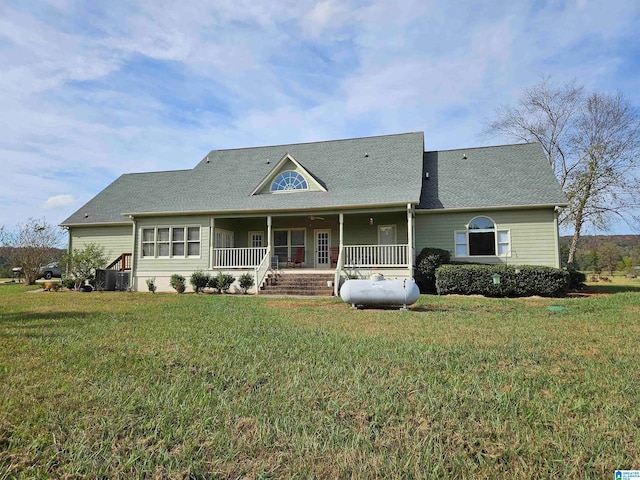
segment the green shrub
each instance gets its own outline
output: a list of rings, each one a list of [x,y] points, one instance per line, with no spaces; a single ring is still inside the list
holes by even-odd
[[[242,290],[243,294],[246,294],[248,289],[252,287],[254,284],[254,277],[252,274],[248,273],[244,273],[238,278],[240,287]]]
[[[146,280],[146,284],[148,288],[149,292],[153,293],[157,290],[157,286],[155,284],[155,277],[151,278],[147,278]]]
[[[223,272],[219,272],[216,278],[216,287],[220,293],[221,292],[228,293],[231,286],[235,281],[235,277],[230,274],[224,274]]]
[[[435,273],[436,269],[442,265],[450,263],[450,253],[446,250],[435,248],[424,248],[416,258],[416,266],[417,272],[416,277],[416,281],[422,293],[436,293],[436,282]]]
[[[179,274],[173,274],[170,278],[170,286],[175,289],[177,293],[182,294],[186,289],[186,282],[185,277]]]
[[[208,285],[211,278],[209,274],[206,273],[201,270],[198,270],[192,274],[190,278],[190,283],[194,291],[198,293],[202,292]]]
[[[500,265],[445,265],[438,268],[436,272],[436,283],[438,293],[442,295],[451,294],[460,294],[467,295],[478,294],[490,297],[522,297],[536,295],[548,297],[556,297],[565,295],[569,287],[569,273],[556,268],[537,266],[521,266],[517,274],[515,267]],[[493,279],[494,274],[500,275],[500,284],[494,284]]]
[[[572,268],[568,268],[569,278],[569,289],[573,290],[577,290],[581,289],[585,286],[584,283],[586,280],[586,275],[578,270]]]
[[[61,280],[62,287],[66,288],[71,290],[76,288],[76,282],[74,278],[69,276],[63,276]]]
[[[212,276],[214,275],[210,276],[209,280],[207,284],[207,287],[216,290],[218,290],[218,280],[217,276]]]

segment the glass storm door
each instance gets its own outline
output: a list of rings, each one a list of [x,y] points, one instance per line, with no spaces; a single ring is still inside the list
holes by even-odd
[[[316,263],[316,268],[329,268],[330,256],[330,230],[315,230],[316,244],[315,243]]]

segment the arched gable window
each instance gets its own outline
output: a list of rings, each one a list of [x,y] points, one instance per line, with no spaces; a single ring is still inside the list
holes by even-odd
[[[284,171],[277,176],[273,181],[271,185],[271,191],[273,192],[297,190],[308,190],[308,185],[304,177],[300,174],[294,171]]]
[[[498,230],[493,220],[487,217],[480,216],[472,219],[467,226],[466,231],[455,231],[455,251],[456,257],[477,256],[508,256],[510,248],[509,230]]]

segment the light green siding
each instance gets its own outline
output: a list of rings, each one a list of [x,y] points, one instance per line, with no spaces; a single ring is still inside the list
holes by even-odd
[[[82,249],[91,242],[104,247],[110,262],[123,253],[131,253],[133,244],[132,236],[133,234],[132,225],[126,226],[107,226],[85,227],[74,227],[70,228],[70,249]]]
[[[430,247],[445,249],[452,253],[452,259],[460,261],[468,261],[484,263],[499,263],[541,265],[555,267],[559,267],[559,261],[557,247],[557,232],[554,220],[556,215],[551,207],[547,209],[517,210],[505,210],[486,212],[454,213],[429,213],[416,215],[416,254],[423,248]],[[485,216],[491,218],[496,224],[498,230],[508,230],[510,234],[510,254],[506,258],[490,257],[455,257],[454,231],[464,231],[470,220],[477,216]]]
[[[363,214],[350,214],[344,216],[344,245],[373,245],[378,244],[378,227],[384,225],[395,225],[396,229],[396,244],[404,244],[408,243],[408,237],[407,233],[408,229],[407,216],[406,211],[400,212],[378,212]]]
[[[137,220],[137,238],[135,256],[135,276],[152,275],[164,273],[168,274],[188,272],[189,274],[199,269],[207,270],[209,265],[210,245],[210,216],[177,216],[169,217],[141,218]],[[155,258],[144,258],[141,254],[142,228],[165,227],[182,227],[200,227],[200,256],[195,257]]]

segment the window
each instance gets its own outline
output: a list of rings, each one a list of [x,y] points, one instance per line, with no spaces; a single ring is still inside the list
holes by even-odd
[[[308,184],[302,175],[294,171],[285,171],[278,175],[271,184],[271,191],[274,192],[298,190],[308,190]]]
[[[262,247],[263,245],[263,232],[259,231],[252,231],[254,232],[249,232],[249,246],[252,247]]]
[[[196,227],[164,227],[146,228],[142,229],[142,257],[188,257],[200,255],[200,226]]]
[[[157,228],[157,257],[170,257],[169,253],[170,249],[169,248],[170,228]]]
[[[200,256],[200,227],[187,227],[187,236],[188,256]]]
[[[273,231],[273,244],[274,254],[277,256],[280,263],[285,264],[289,258],[293,258],[298,248],[304,248],[306,231],[305,229],[281,229]]]
[[[215,248],[233,248],[234,242],[234,235],[232,231],[225,230],[216,228],[215,232],[216,234],[216,239]]]
[[[508,256],[510,251],[510,238],[508,230],[497,230],[495,223],[489,217],[476,217],[470,222],[465,231],[455,231],[455,257],[478,256]]]
[[[396,225],[378,225],[378,245],[396,245]]]
[[[142,257],[151,257],[155,256],[155,229],[151,228],[152,229],[143,229],[142,236]]]

